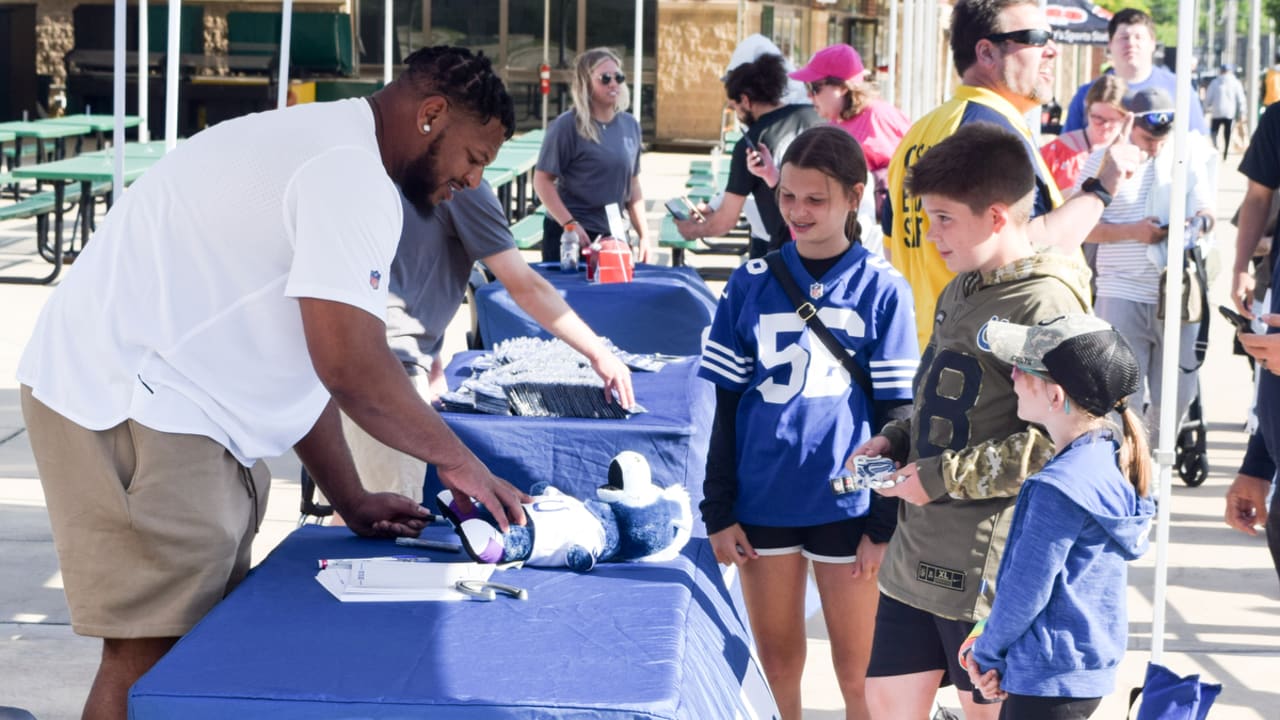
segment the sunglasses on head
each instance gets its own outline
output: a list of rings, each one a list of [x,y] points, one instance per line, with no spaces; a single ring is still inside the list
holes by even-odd
[[[1014,31],[990,34],[984,38],[990,41],[997,42],[1012,41],[1020,44],[1037,47],[1045,46],[1052,38],[1052,32],[1044,29],[1026,29]]]
[[[616,81],[620,85],[626,82],[626,75],[621,72],[611,74],[609,73],[604,73],[599,76],[600,84],[607,86]]]
[[[1135,113],[1135,121],[1149,128],[1158,130],[1166,128],[1174,122],[1174,111],[1150,111],[1142,113]]]

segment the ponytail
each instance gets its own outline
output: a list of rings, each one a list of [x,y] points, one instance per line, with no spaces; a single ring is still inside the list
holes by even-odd
[[[1117,409],[1121,417],[1123,437],[1118,453],[1118,467],[1129,480],[1140,497],[1146,497],[1149,492],[1151,477],[1151,462],[1146,429],[1136,413],[1126,404]]]

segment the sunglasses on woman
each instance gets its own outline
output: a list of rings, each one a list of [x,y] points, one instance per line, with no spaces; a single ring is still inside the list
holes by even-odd
[[[1025,45],[1036,47],[1044,47],[1052,38],[1052,32],[1044,29],[1026,29],[1002,33],[996,33],[986,36],[985,39],[995,42],[1010,41]]]
[[[609,73],[604,73],[599,76],[600,84],[607,86],[616,81],[620,85],[626,82],[626,75],[621,72],[611,74]]]

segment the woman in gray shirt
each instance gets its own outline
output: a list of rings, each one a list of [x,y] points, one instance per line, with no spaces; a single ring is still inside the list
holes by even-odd
[[[572,91],[573,107],[549,124],[534,173],[534,188],[547,210],[542,247],[543,261],[558,262],[561,234],[566,231],[578,232],[581,239],[594,240],[598,235],[611,235],[605,207],[613,203],[626,212],[638,239],[638,258],[642,263],[649,259],[651,248],[639,178],[641,131],[637,119],[624,111],[629,105],[629,93],[619,59],[608,47],[584,51],[576,60]]]

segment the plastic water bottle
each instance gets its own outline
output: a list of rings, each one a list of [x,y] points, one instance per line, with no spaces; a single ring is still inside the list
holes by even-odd
[[[562,272],[569,273],[577,272],[578,267],[579,245],[577,234],[571,231],[567,231],[562,234],[560,242],[560,268]]]

